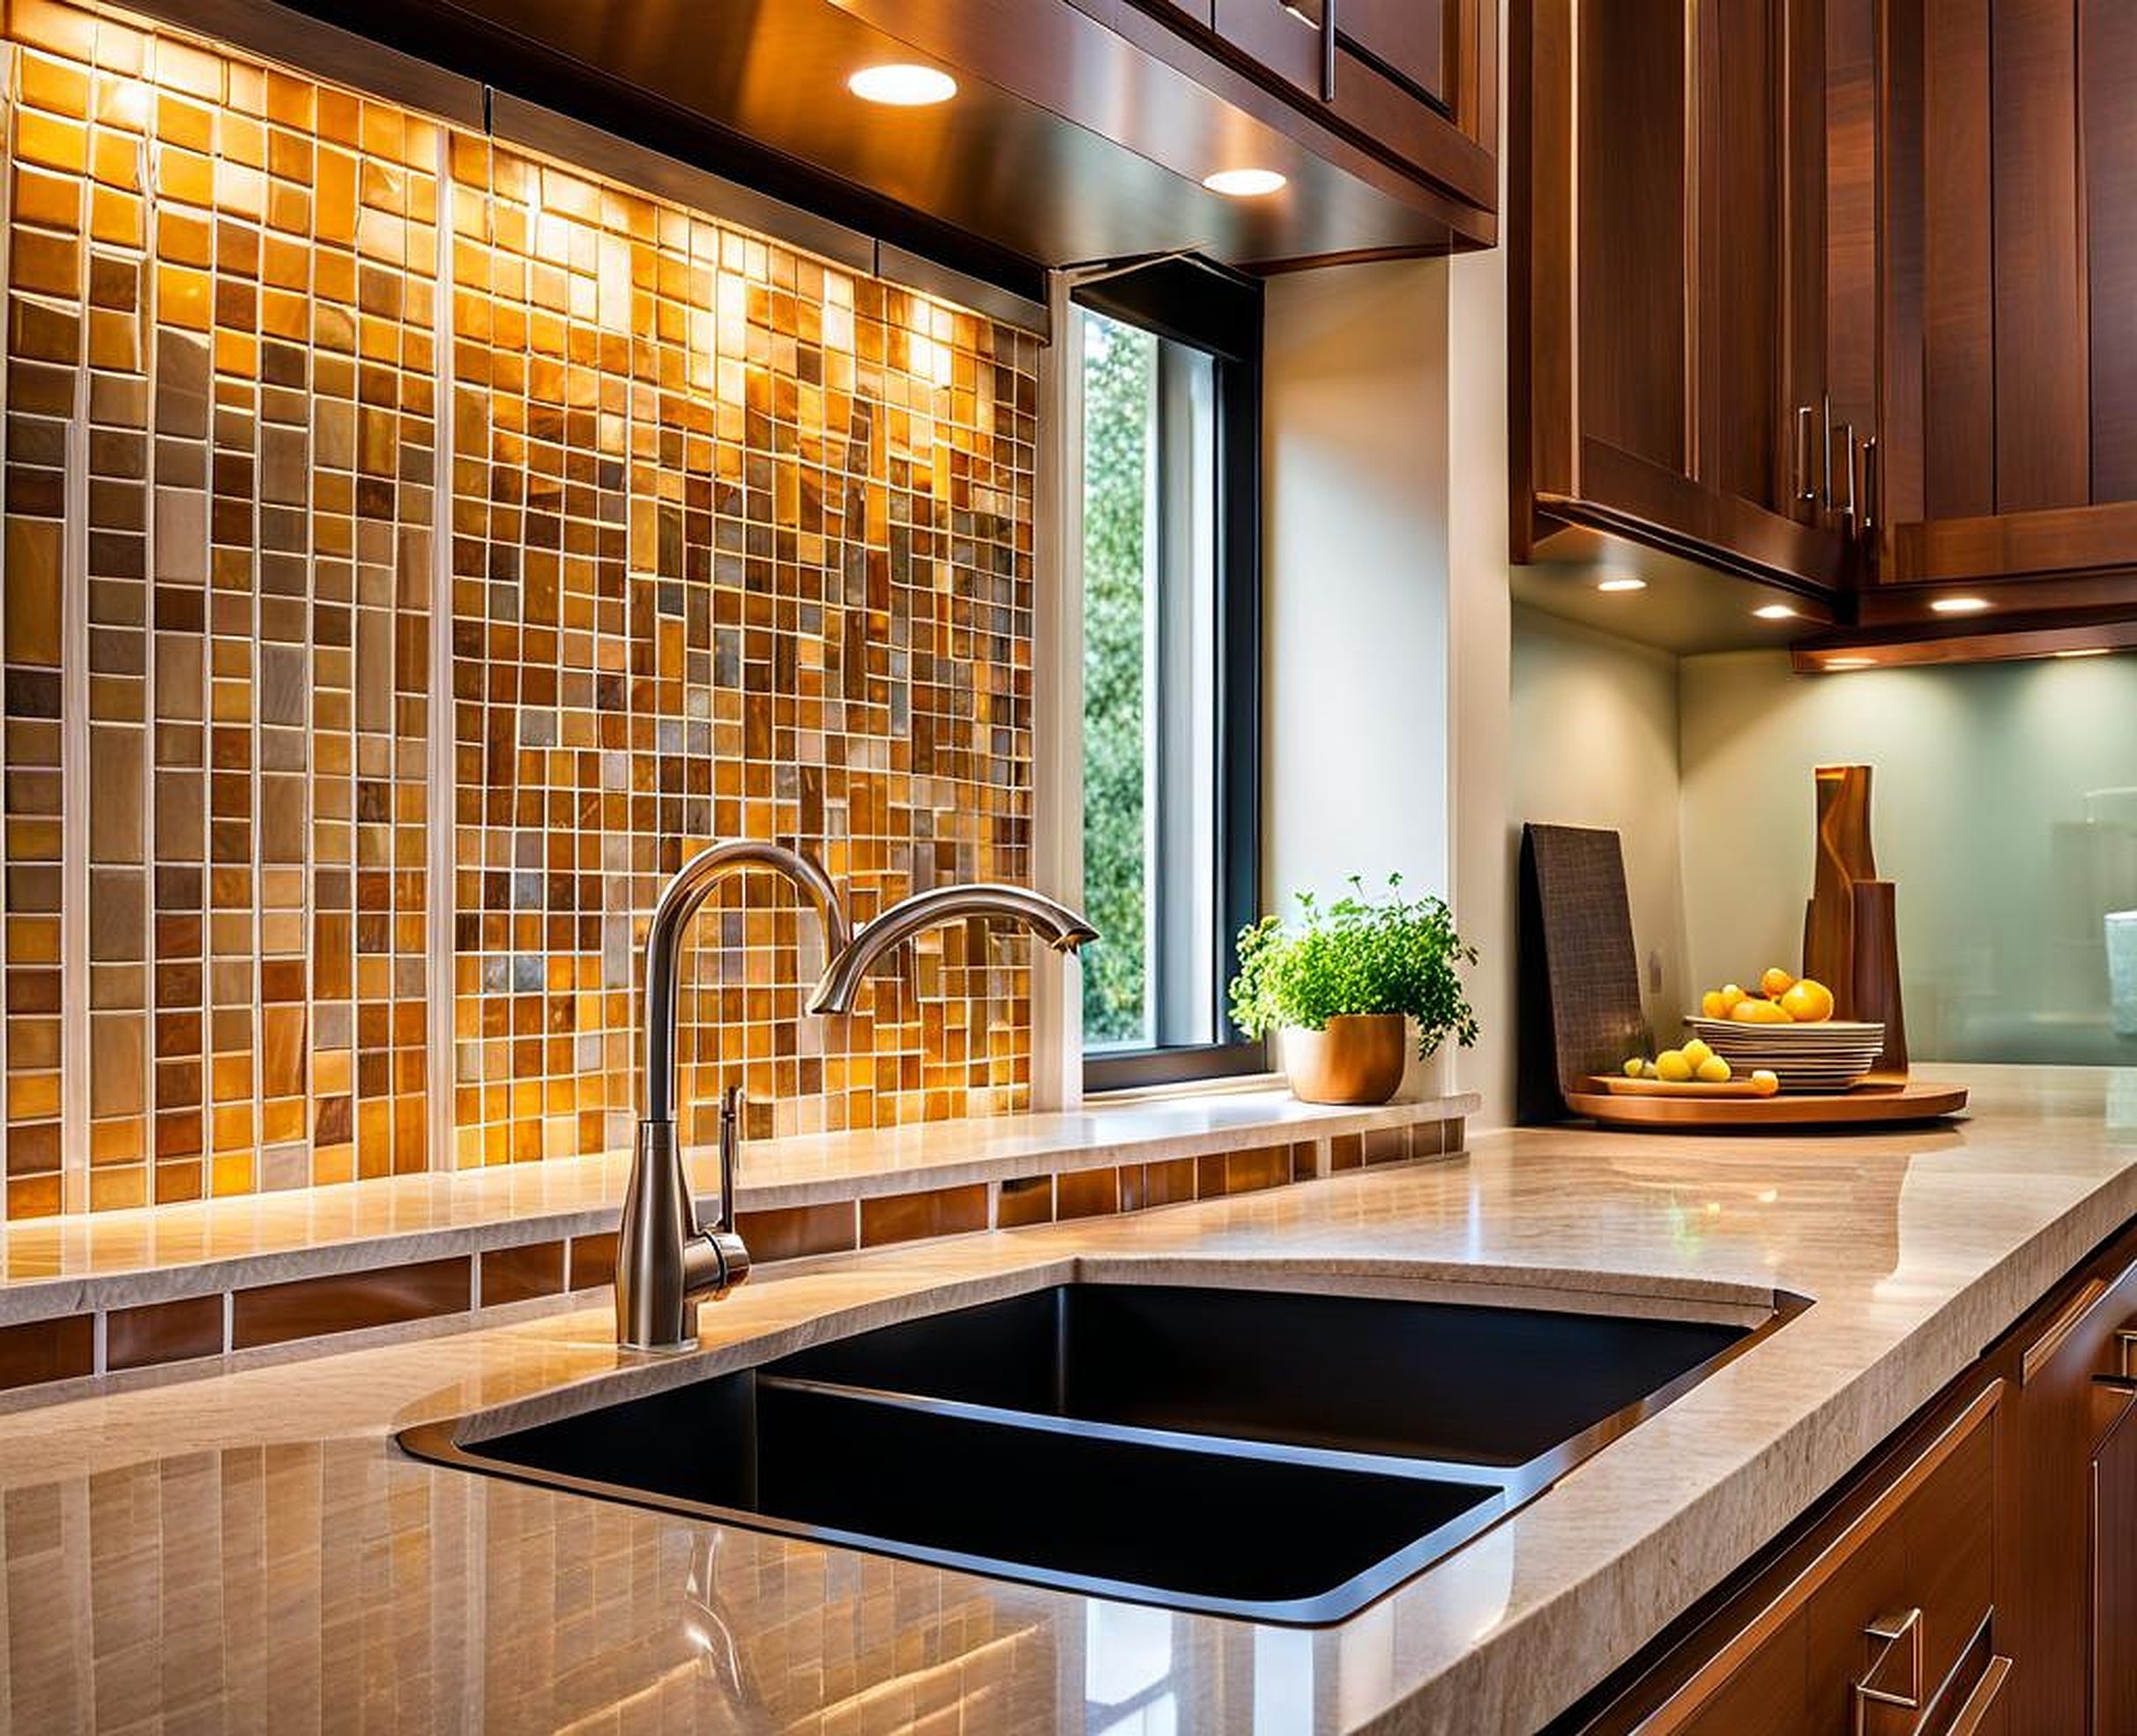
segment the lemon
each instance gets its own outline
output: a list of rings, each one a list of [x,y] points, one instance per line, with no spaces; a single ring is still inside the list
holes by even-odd
[[[1701,1005],[1701,1015],[1709,1019],[1720,1019],[1727,1017],[1728,1004],[1723,992],[1718,990],[1709,990],[1702,995]]]
[[[1733,1022],[1746,1024],[1774,1024],[1794,1022],[1790,1013],[1777,1002],[1761,998],[1746,998],[1733,1009],[1731,1016]]]
[[[1835,1010],[1835,997],[1829,989],[1813,980],[1805,978],[1792,984],[1781,997],[1781,1004],[1795,1021],[1806,1023],[1821,1023],[1831,1018]]]
[[[1772,1095],[1779,1090],[1779,1081],[1776,1074],[1769,1069],[1756,1069],[1749,1077],[1750,1082],[1763,1095]]]
[[[1710,1047],[1702,1039],[1694,1038],[1683,1045],[1680,1052],[1696,1071],[1714,1053]]]
[[[1643,1077],[1647,1063],[1642,1058],[1635,1056],[1627,1060],[1624,1064],[1624,1074],[1629,1078],[1638,1079]]]
[[[1724,1017],[1732,1016],[1736,1008],[1747,998],[1745,992],[1739,985],[1732,982],[1724,986],[1720,992]]]
[[[1659,1055],[1656,1062],[1658,1077],[1664,1082],[1677,1083],[1688,1081],[1693,1077],[1694,1068],[1682,1051],[1668,1050]]]
[[[1699,1080],[1710,1084],[1720,1084],[1728,1082],[1731,1077],[1731,1069],[1728,1062],[1721,1056],[1710,1054],[1696,1067],[1696,1075]]]
[[[1766,969],[1760,980],[1761,991],[1769,999],[1777,1000],[1787,992],[1796,980],[1791,973],[1778,966]]]

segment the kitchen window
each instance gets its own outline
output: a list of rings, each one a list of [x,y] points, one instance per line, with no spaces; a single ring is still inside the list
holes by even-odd
[[[1085,1089],[1100,1091],[1262,1070],[1266,1051],[1237,1032],[1225,1002],[1240,929],[1258,910],[1260,288],[1198,260],[1175,259],[1088,282],[1076,292],[1082,400],[1083,907],[1106,939],[1083,953],[1082,1016]]]

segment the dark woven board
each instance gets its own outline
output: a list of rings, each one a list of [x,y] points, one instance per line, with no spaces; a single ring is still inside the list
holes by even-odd
[[[1612,831],[1530,823],[1524,827],[1522,849],[1518,1022],[1517,1116],[1524,1123],[1567,1119],[1567,1093],[1583,1088],[1590,1074],[1616,1072],[1629,1055],[1652,1054],[1652,1035],[1643,1012],[1620,834]]]

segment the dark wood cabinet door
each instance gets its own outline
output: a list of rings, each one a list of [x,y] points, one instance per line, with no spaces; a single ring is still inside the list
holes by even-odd
[[[1806,294],[1823,295],[1822,278],[1798,282],[1791,151],[1808,148],[1791,97],[1798,19],[1812,0],[1615,0],[1609,7],[1525,0],[1518,19],[1515,124],[1528,138],[1516,158],[1514,354],[1517,559],[1550,555],[1552,538],[1569,526],[1605,530],[1735,571],[1833,590],[1847,582],[1851,550],[1843,532],[1796,509],[1798,465],[1792,412],[1800,346],[1791,337]]]
[[[2137,491],[2137,8],[2111,0],[2001,0],[1993,7],[1951,0],[1890,0],[1880,72],[1888,137],[1882,173],[1885,437],[1880,447],[1885,526],[1879,576],[1895,581],[1946,582],[2081,572],[2137,573],[2131,504]]]
[[[2137,1736],[2137,1405],[2126,1406],[2095,1456],[2092,1465],[2091,1621],[2093,1736]]]
[[[2009,1601],[2022,1665],[2012,1685],[2016,1728],[2096,1736],[2137,1736],[2137,1722],[2091,1724],[2096,1624],[2109,1613],[2096,1603],[2101,1565],[2111,1568],[2120,1621],[2131,1621],[2137,1580],[2137,1535],[2129,1529],[2137,1503],[2137,1426],[2130,1425],[2130,1397],[2095,1380],[2122,1369],[2118,1331],[2137,1322],[2137,1266],[2090,1280],[2024,1350],[2016,1415],[2020,1523],[2015,1531],[2016,1583]],[[2126,1658],[2137,1650],[2137,1628],[2126,1627],[2106,1653]],[[2114,1510],[2096,1516],[2096,1499]]]
[[[1350,52],[1377,65],[1383,71],[1428,101],[1443,107],[1448,103],[1449,20],[1443,0],[1337,0],[1338,41]]]
[[[1297,0],[1297,4],[1286,4],[1284,0],[1214,0],[1213,18],[1216,33],[1252,60],[1316,102],[1322,100],[1325,48],[1323,34],[1326,0]]]

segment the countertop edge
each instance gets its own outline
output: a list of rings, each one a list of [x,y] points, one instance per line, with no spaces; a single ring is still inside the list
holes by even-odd
[[[629,1159],[614,1153],[587,1159],[506,1168],[361,1180],[319,1188],[52,1218],[0,1227],[0,1327],[606,1233],[616,1228]],[[1473,1115],[1482,1099],[1470,1092],[1365,1107],[1304,1105],[1277,1087],[1092,1105],[1078,1112],[1016,1115],[756,1143],[743,1147],[738,1209],[753,1213],[1173,1159],[1211,1156],[1273,1143],[1337,1138]],[[704,1207],[718,1200],[717,1163],[708,1151],[688,1157],[693,1191]]]

